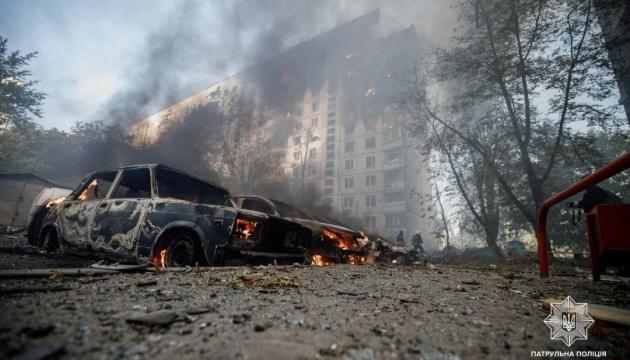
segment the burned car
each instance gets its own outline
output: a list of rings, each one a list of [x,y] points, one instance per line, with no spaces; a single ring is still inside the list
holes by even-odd
[[[300,224],[312,230],[312,240],[310,249],[311,265],[325,265],[339,263],[361,264],[371,261],[372,253],[372,244],[363,233],[308,214],[293,206],[281,201],[253,195],[237,195],[232,198],[238,208],[260,212],[272,216],[277,216]]]
[[[138,165],[97,172],[87,176],[76,189],[65,198],[56,199],[47,206],[48,211],[37,231],[33,231],[31,242],[45,249],[61,248],[64,253],[92,256],[126,262],[141,262],[148,261],[165,266],[242,264],[288,263],[305,262],[311,238],[310,230],[298,224],[278,217],[231,207],[230,195],[228,191],[203,179],[163,165]]]

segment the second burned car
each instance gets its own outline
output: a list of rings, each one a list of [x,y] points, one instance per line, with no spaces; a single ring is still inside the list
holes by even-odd
[[[40,226],[33,231],[29,240],[31,244],[50,249],[60,247],[63,252],[129,262],[140,262],[149,261],[168,266],[242,264],[291,263],[306,261],[311,239],[311,231],[305,227],[282,218],[245,210],[232,208],[229,191],[198,177],[161,165],[139,165],[98,172],[88,175],[76,189],[67,197],[51,202]]]
[[[236,195],[232,199],[240,209],[256,211],[267,215],[281,217],[309,228],[313,234],[310,249],[311,265],[324,265],[340,263],[363,264],[371,261],[373,251],[370,240],[360,231],[354,230],[308,214],[293,206],[277,200],[255,195]]]

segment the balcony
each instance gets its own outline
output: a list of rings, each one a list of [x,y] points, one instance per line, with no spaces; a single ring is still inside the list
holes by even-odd
[[[386,170],[394,169],[404,167],[404,161],[402,158],[398,158],[400,159],[397,159],[386,161],[383,163],[383,169]]]
[[[388,213],[405,212],[406,210],[406,203],[403,199],[402,201],[390,202],[381,204],[380,207],[383,212]]]
[[[398,191],[405,189],[405,182],[401,180],[397,181],[391,182],[390,183],[386,183],[384,186],[384,190],[385,192]]]

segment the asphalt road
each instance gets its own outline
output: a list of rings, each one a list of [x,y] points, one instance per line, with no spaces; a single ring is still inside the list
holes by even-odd
[[[532,351],[606,351],[607,358],[630,358],[630,328],[598,322],[592,327],[587,340],[577,342],[570,347],[549,338],[549,330],[543,321],[550,311],[541,309],[539,299],[572,296],[576,301],[629,307],[630,303],[630,286],[622,282],[590,282],[587,273],[572,268],[552,269],[557,275],[548,279],[538,279],[535,264],[512,264],[495,267],[488,264],[430,264],[407,266],[361,265],[217,268],[173,272],[169,271],[78,277],[68,277],[57,274],[40,278],[0,278],[0,359],[9,358],[31,351],[54,352],[62,359],[196,359],[336,359],[516,359],[531,358]],[[4,248],[0,254],[0,269],[20,269],[86,265],[86,260],[69,259],[65,264],[63,255],[47,256]]]

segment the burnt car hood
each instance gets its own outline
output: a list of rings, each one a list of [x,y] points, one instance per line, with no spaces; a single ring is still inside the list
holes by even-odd
[[[351,233],[357,237],[363,237],[359,231],[354,230],[338,225],[328,223],[324,223],[320,221],[307,219],[285,217],[285,219],[295,222],[310,229],[311,231],[316,232],[320,230],[320,229],[324,227],[331,230]]]

